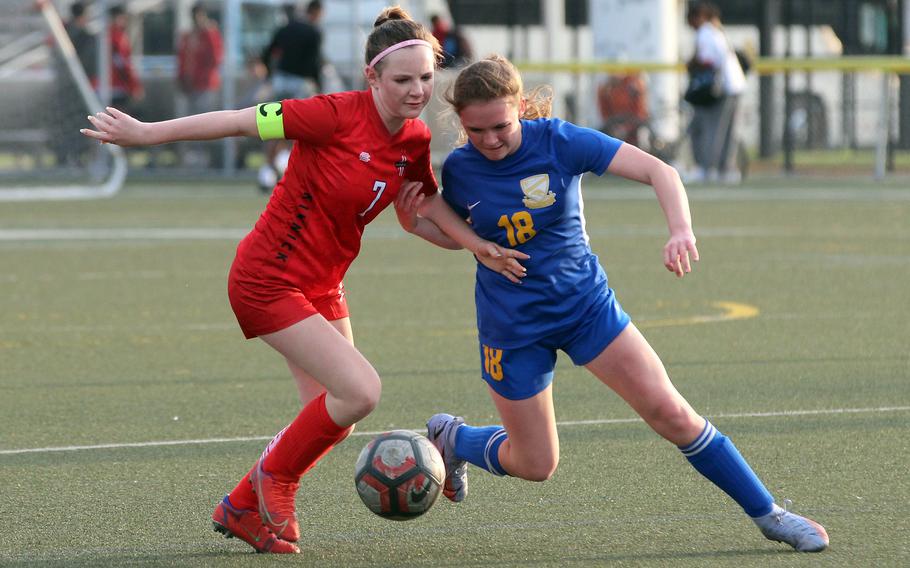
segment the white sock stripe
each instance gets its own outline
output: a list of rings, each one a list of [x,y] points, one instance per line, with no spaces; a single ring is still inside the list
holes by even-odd
[[[494,434],[487,442],[484,451],[484,459],[487,466],[487,470],[495,475],[504,476],[505,472],[502,471],[494,466],[489,456],[491,449],[496,441],[501,438],[507,437],[507,433],[503,428]]]
[[[705,437],[709,435],[710,431],[713,426],[706,418],[705,420],[705,425],[703,429],[696,439],[692,442],[686,446],[678,448],[684,453],[688,452],[696,447],[703,441]]]
[[[290,425],[286,426],[273,437],[269,442],[266,447],[262,452],[260,457],[264,460],[281,438],[290,426]]]
[[[492,447],[499,438],[507,437],[507,432],[503,429],[501,429],[493,434],[487,442],[484,451],[484,459],[488,470],[492,473],[498,473],[498,469],[493,466],[492,461],[489,456]]]
[[[696,446],[684,452],[682,452],[684,456],[689,457],[696,455],[705,449],[713,440],[716,436],[717,432],[716,428],[712,425],[708,432],[706,437]]]
[[[716,428],[712,425],[710,425],[708,436],[701,442],[698,446],[686,451],[682,452],[684,456],[691,457],[699,453],[705,449],[711,442],[715,437],[717,433]]]

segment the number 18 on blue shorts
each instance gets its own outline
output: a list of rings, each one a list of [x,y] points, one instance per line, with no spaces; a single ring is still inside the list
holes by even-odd
[[[630,318],[623,310],[611,290],[607,297],[594,309],[574,324],[525,346],[514,348],[497,348],[480,342],[482,377],[496,393],[510,400],[520,400],[532,397],[546,389],[553,380],[558,349],[565,351],[576,365],[583,366],[595,359],[629,324]]]

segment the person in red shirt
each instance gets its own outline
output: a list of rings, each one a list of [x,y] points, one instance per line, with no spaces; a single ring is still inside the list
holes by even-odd
[[[201,4],[196,4],[192,8],[193,29],[181,35],[178,45],[178,65],[177,78],[180,89],[188,97],[188,114],[197,114],[215,109],[215,97],[221,85],[220,66],[223,59],[223,46],[222,37],[215,23],[209,18],[206,8]]]
[[[452,26],[438,14],[434,14],[430,18],[432,33],[442,47],[443,57],[440,67],[445,68],[458,67],[468,64],[473,58],[473,48],[461,28]]]
[[[433,34],[440,46],[444,45],[450,30],[450,26],[447,21],[442,18],[439,14],[433,14],[430,18],[432,35]]]
[[[141,122],[113,107],[88,118],[95,129],[82,129],[83,134],[103,142],[127,146],[239,136],[295,140],[288,168],[251,232],[240,242],[228,279],[229,300],[245,337],[258,337],[285,357],[304,407],[296,418],[274,437],[248,474],[216,508],[212,518],[217,531],[242,539],[261,552],[298,553],[299,527],[293,505],[300,477],[376,407],[381,391],[379,374],[354,346],[342,276],[360,249],[363,228],[401,194],[406,196],[419,188],[428,222],[411,231],[443,246],[467,248],[486,266],[516,283],[525,272],[518,260],[527,256],[482,239],[441,200],[430,164],[430,129],[418,117],[431,97],[440,48],[432,34],[399,7],[385,9],[378,17],[365,47],[367,90],[266,103],[240,110],[226,110],[152,123]],[[421,232],[436,225],[450,236]]]
[[[193,28],[179,38],[177,53],[177,83],[186,100],[186,114],[197,114],[210,111],[215,109],[219,89],[221,85],[220,65],[223,59],[223,46],[222,37],[215,23],[209,17],[205,6],[197,3],[191,9]],[[213,160],[218,149],[216,145],[195,143],[186,147],[180,154],[184,164],[191,165],[207,159],[199,154],[208,149],[208,163]]]
[[[133,66],[131,44],[128,33],[128,16],[124,8],[118,5],[110,8],[109,13],[110,22],[109,35],[111,54],[110,78],[111,82],[111,102],[113,106],[122,108],[128,107],[134,102],[141,101],[144,97],[144,89],[141,81]]]

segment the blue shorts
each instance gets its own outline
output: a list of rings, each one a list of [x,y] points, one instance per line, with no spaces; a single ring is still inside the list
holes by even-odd
[[[583,366],[595,359],[629,324],[630,318],[623,310],[610,289],[607,296],[599,300],[599,305],[588,315],[573,326],[565,328],[526,346],[509,349],[499,349],[480,343],[482,377],[496,393],[510,400],[520,400],[532,397],[544,390],[552,382],[558,349],[565,351],[576,365]]]

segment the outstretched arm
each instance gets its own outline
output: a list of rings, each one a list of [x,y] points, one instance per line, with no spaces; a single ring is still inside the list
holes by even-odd
[[[406,182],[402,187],[395,202],[396,213],[401,225],[405,230],[441,247],[455,250],[465,248],[471,251],[480,263],[488,268],[501,274],[514,283],[520,283],[520,279],[526,276],[526,270],[517,259],[526,259],[530,256],[517,250],[505,248],[479,237],[470,226],[453,211],[437,193],[428,197],[418,192],[423,184],[419,182]]]
[[[655,192],[668,224],[670,237],[663,249],[664,266],[680,278],[691,271],[691,261],[698,261],[699,257],[692,225],[687,195],[677,171],[666,163],[630,144],[622,144],[606,171],[625,178],[651,185]]]
[[[80,133],[105,143],[111,143],[124,146],[153,145],[177,141],[200,140],[211,140],[234,136],[258,137],[255,106],[239,110],[223,110],[158,122],[142,122],[123,112],[111,107],[107,107],[107,112],[100,112],[87,117],[95,129],[81,129]]]

